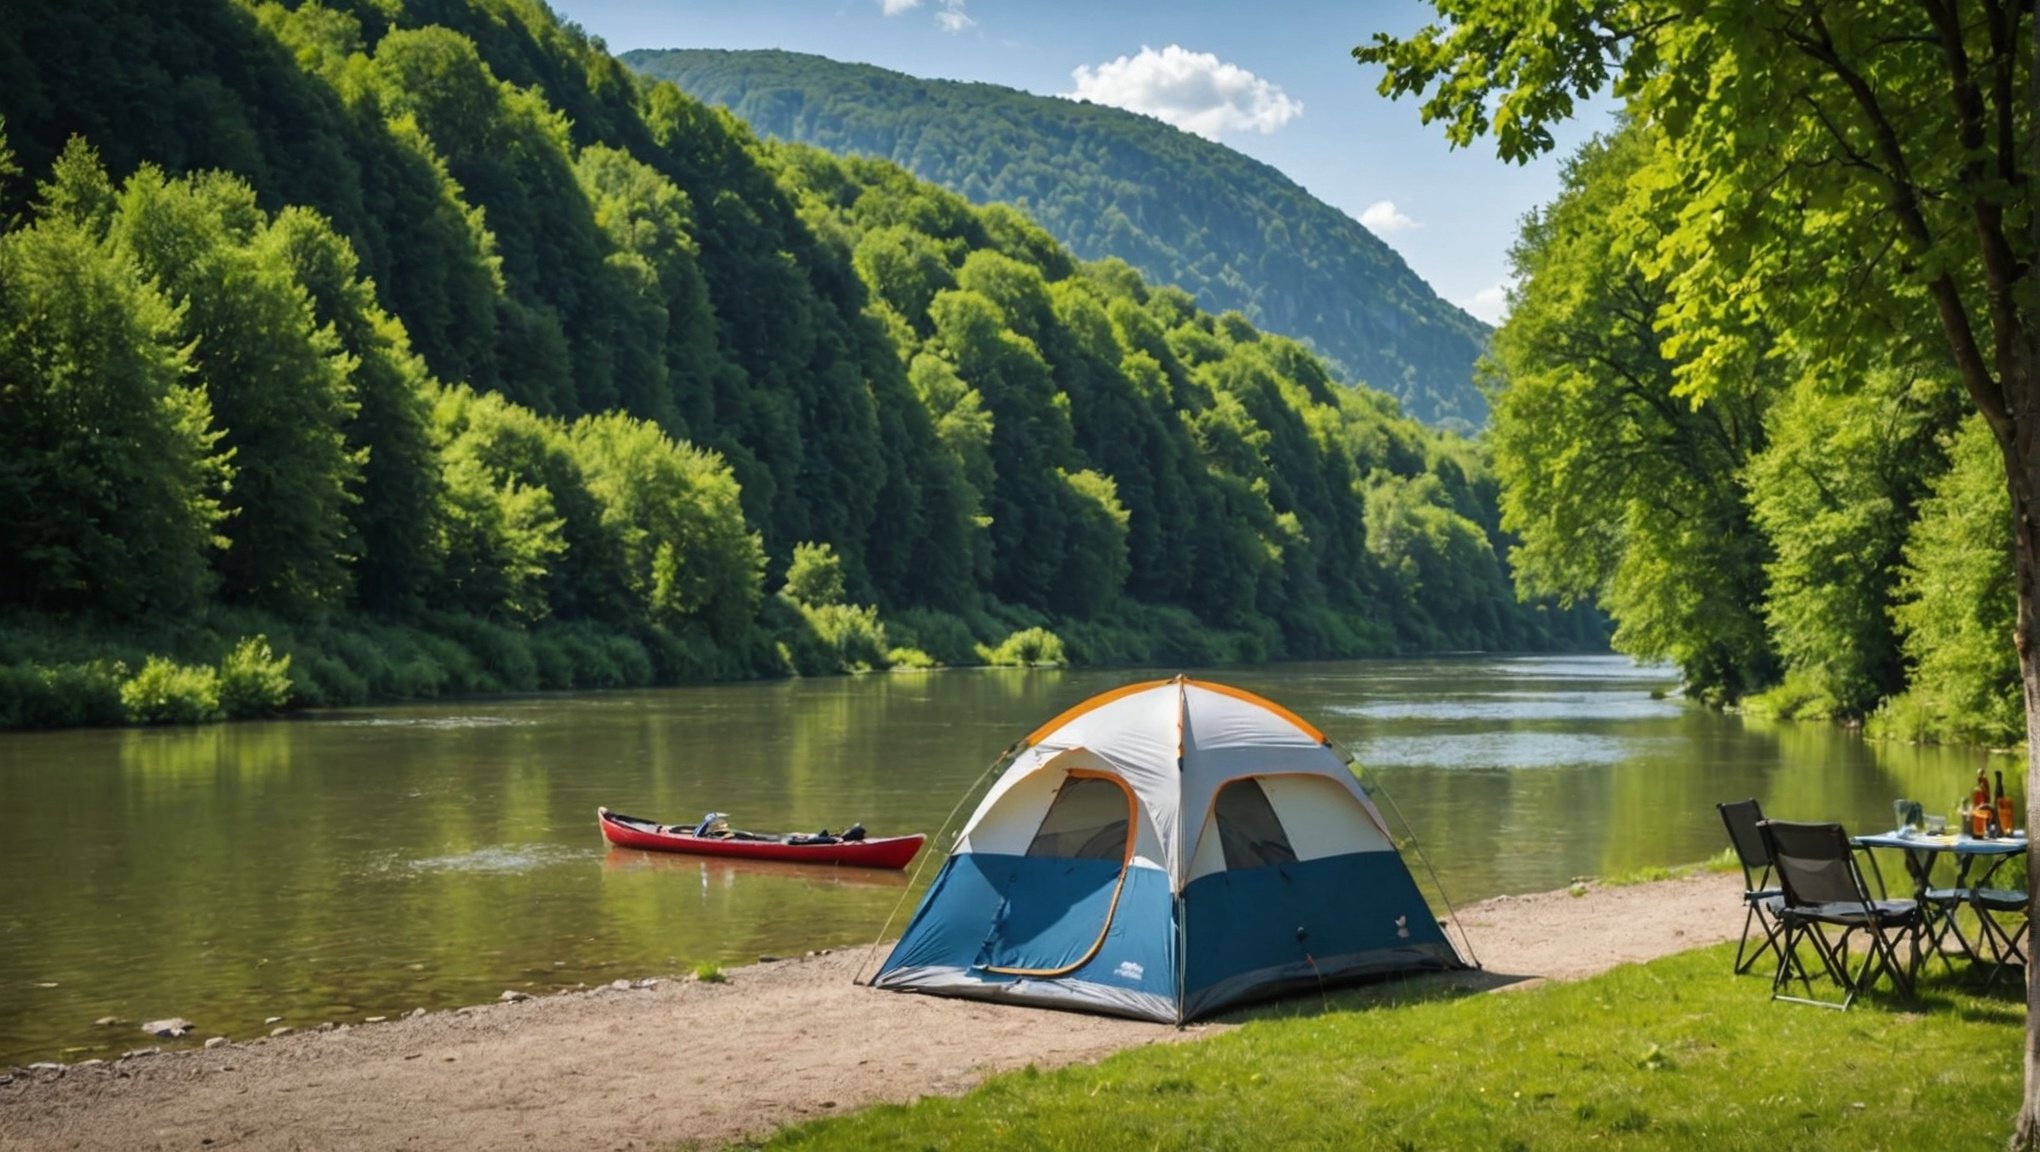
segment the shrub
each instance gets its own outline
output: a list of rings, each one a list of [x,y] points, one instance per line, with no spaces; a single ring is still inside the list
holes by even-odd
[[[999,666],[1061,665],[1067,662],[1062,642],[1056,634],[1042,627],[1033,627],[1011,633],[997,648],[988,649],[981,646],[978,651],[984,663]]]
[[[336,707],[362,704],[368,700],[370,693],[368,682],[343,661],[322,653],[299,653],[297,662],[303,675],[293,684],[293,695],[297,702],[309,707]]]
[[[894,647],[887,652],[887,661],[894,670],[921,670],[937,668],[941,666],[932,656],[916,648],[904,647]]]
[[[784,594],[805,605],[816,606],[842,604],[845,598],[845,583],[841,561],[829,543],[801,543],[795,545],[786,576]]]
[[[226,717],[233,718],[275,714],[291,701],[294,684],[289,674],[291,656],[275,656],[265,635],[259,634],[244,639],[222,659],[218,672],[218,705]]]
[[[221,718],[219,673],[211,667],[179,665],[167,657],[151,656],[137,674],[120,688],[120,697],[128,718],[134,722],[196,724]]]
[[[125,666],[113,661],[97,661],[87,664],[64,664],[41,666],[26,663],[0,667],[0,727],[39,728],[120,724],[127,718],[121,698],[121,681],[126,673]]]
[[[968,623],[960,617],[928,609],[909,609],[895,614],[887,620],[888,635],[902,646],[925,653],[940,665],[966,665],[978,662],[977,641]]]

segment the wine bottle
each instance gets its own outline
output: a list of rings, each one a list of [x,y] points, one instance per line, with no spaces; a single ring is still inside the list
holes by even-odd
[[[2012,801],[2004,789],[2002,770],[1996,770],[1994,774],[1995,780],[1995,806],[2000,836],[2010,836],[2016,828],[2015,814]]]

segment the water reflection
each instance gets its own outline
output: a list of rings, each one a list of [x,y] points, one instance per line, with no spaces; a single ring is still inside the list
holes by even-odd
[[[203,1035],[257,1036],[272,1014],[295,1026],[494,999],[506,986],[542,990],[869,941],[910,911],[950,840],[930,839],[917,876],[607,850],[593,822],[598,804],[677,822],[719,809],[747,827],[810,831],[862,822],[876,835],[936,831],[990,781],[985,771],[1004,748],[1064,708],[1142,672],[1013,671],[876,676],[355,711],[295,721],[183,729],[0,735],[0,1063],[114,1053],[144,1041],[132,1028],[95,1029],[94,1019],[187,1016]],[[1869,744],[1830,726],[1744,722],[1663,697],[1672,676],[1614,659],[1466,659],[1229,669],[1208,675],[1268,695],[1321,726],[1351,752],[1453,900],[1556,887],[1575,877],[1701,859],[1724,846],[1715,802],[1756,795],[1772,814],[1882,826],[1897,795],[1950,809],[1983,760],[1977,752]]]

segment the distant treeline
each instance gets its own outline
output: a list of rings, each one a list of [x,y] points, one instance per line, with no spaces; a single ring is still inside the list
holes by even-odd
[[[762,135],[885,159],[978,203],[1014,203],[1082,259],[1122,258],[1155,284],[1182,287],[1208,310],[1238,310],[1266,330],[1305,340],[1353,378],[1398,398],[1407,415],[1468,430],[1485,423],[1487,404],[1473,382],[1473,367],[1489,336],[1486,326],[1436,295],[1389,246],[1352,218],[1317,199],[1277,170],[1219,144],[1126,110],[984,84],[922,78],[790,51],[635,50],[622,58],[634,68],[730,109]]]
[[[1523,288],[1496,342],[1498,381],[1493,436],[1508,526],[1522,534],[1514,575],[1526,594],[1596,600],[1615,618],[1618,649],[1677,662],[1695,693],[1773,714],[1864,720],[1880,735],[2011,745],[2025,735],[2016,649],[2010,502],[1999,452],[1943,354],[1934,316],[1925,297],[1830,305],[1856,309],[1853,358],[1876,366],[1851,379],[1807,367],[1836,359],[1750,306],[1731,321],[1735,341],[1699,339],[1700,318],[1666,309],[1677,269],[1651,267],[1639,253],[1667,230],[1678,203],[1659,195],[1658,138],[1639,122],[1589,144],[1570,162],[1562,197],[1527,220],[1515,257]],[[1704,404],[1690,399],[1695,379],[1708,380]]]
[[[1502,561],[1496,485],[1476,446],[1402,419],[1381,395],[1338,387],[1304,348],[1145,284],[1122,263],[1084,266],[1013,209],[979,209],[885,164],[762,145],[728,115],[637,77],[530,0],[254,4],[226,0],[32,6],[0,31],[0,111],[11,150],[0,175],[0,725],[175,719],[447,693],[988,662],[1188,662],[1593,643],[1595,618],[1516,603]]]

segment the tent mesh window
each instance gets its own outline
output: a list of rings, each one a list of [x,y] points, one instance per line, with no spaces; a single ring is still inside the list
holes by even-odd
[[[1227,870],[1256,868],[1295,862],[1297,857],[1286,833],[1264,791],[1254,779],[1243,779],[1226,783],[1217,795],[1213,811]]]
[[[1026,853],[1030,857],[1122,860],[1127,846],[1129,804],[1127,792],[1113,781],[1089,777],[1070,777],[1062,783]]]

